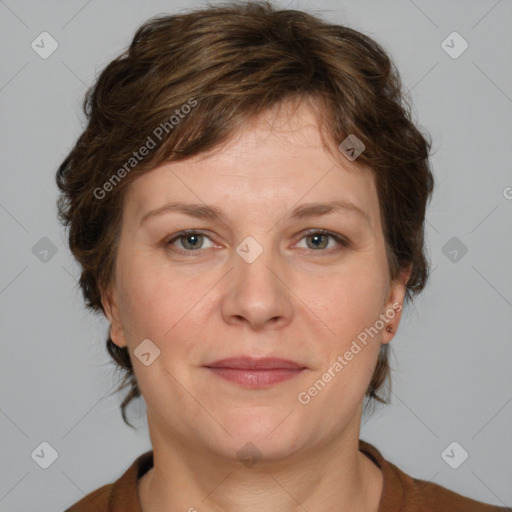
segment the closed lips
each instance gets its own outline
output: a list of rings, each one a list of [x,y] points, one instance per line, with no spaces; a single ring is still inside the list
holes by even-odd
[[[245,370],[254,370],[252,371],[265,370],[286,369],[293,370],[304,369],[304,366],[290,360],[277,358],[265,358],[259,359],[253,358],[244,357],[240,358],[230,358],[216,361],[205,366],[212,368],[225,368]]]

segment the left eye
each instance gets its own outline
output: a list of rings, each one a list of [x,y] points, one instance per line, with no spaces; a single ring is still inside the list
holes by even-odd
[[[182,252],[194,252],[204,248],[203,243],[205,239],[209,240],[212,244],[210,247],[214,246],[213,243],[208,236],[197,231],[180,232],[178,235],[166,243],[168,245],[173,245],[179,241],[184,249],[177,249]],[[300,240],[311,240],[311,243],[306,242],[308,246],[305,248],[315,250],[333,248],[328,246],[328,239],[334,240],[336,244],[343,246],[348,246],[348,242],[339,236],[332,233],[321,231],[314,231],[304,235]]]
[[[328,232],[320,231],[314,231],[316,232],[311,232],[302,237],[301,240],[306,239],[306,240],[310,239],[312,244],[306,244],[309,246],[306,248],[312,248],[313,250],[320,249],[326,249],[328,244],[328,240],[329,238],[335,241],[337,245],[348,246],[347,242],[343,239],[336,235]],[[322,239],[327,242],[323,242]]]

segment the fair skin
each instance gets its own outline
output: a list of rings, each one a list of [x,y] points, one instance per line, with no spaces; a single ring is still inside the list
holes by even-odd
[[[317,512],[326,510],[377,511],[383,487],[381,470],[357,449],[363,400],[373,373],[381,344],[390,342],[401,318],[399,310],[388,323],[393,332],[381,329],[308,404],[299,403],[298,395],[313,386],[365,328],[375,325],[381,314],[404,302],[406,271],[397,282],[390,280],[375,181],[372,170],[324,145],[314,112],[305,104],[292,114],[284,105],[278,113],[275,109],[246,124],[228,143],[208,154],[158,167],[137,178],[129,187],[125,199],[115,278],[103,301],[115,344],[129,348],[138,383],[147,406],[148,425],[154,454],[154,468],[138,481],[140,501],[143,512],[162,512],[167,510]],[[242,355],[291,359],[307,368],[297,376],[264,389],[247,389],[223,379],[203,366],[211,361]],[[141,218],[166,204],[179,201],[216,207],[223,219],[199,218],[171,210]],[[348,208],[328,214],[294,218],[289,214],[300,205],[339,200],[350,202],[363,212]],[[146,367],[132,353],[147,338],[160,349],[160,356]],[[253,237],[264,251],[250,264],[235,251],[247,236]],[[262,458],[250,468],[236,454],[249,442],[256,446]],[[330,236],[316,234],[321,228],[349,240],[346,247]],[[176,235],[183,230],[197,230],[196,237]]]

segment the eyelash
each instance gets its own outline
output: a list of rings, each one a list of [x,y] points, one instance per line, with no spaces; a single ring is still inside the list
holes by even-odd
[[[314,230],[307,232],[301,237],[299,241],[311,235],[325,235],[334,239],[342,247],[350,247],[350,241],[334,233],[324,230],[318,229],[320,230]],[[210,237],[201,231],[193,230],[186,230],[178,233],[171,239],[165,241],[165,246],[170,246],[179,239],[189,235],[198,234],[210,239]],[[193,250],[186,250],[173,248],[173,250],[188,257],[189,256],[194,256],[194,253],[200,253],[201,249]],[[336,250],[336,248],[329,249],[321,249],[317,250],[309,249],[314,252],[324,252],[330,253],[333,249]]]

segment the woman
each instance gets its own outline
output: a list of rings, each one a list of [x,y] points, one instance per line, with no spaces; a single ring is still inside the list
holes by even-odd
[[[340,510],[363,511],[491,511],[500,509],[461,496],[437,485],[413,479],[384,459],[375,447],[358,439],[364,399],[387,402],[388,346],[398,328],[403,306],[424,288],[429,274],[423,243],[425,209],[434,185],[428,159],[431,144],[412,123],[401,92],[399,75],[380,45],[350,28],[329,24],[303,12],[278,10],[265,2],[216,7],[150,20],[137,31],[127,52],[108,65],[86,97],[87,127],[58,171],[60,217],[69,229],[70,248],[83,269],[80,282],[87,305],[110,319],[107,350],[126,373],[122,385],[130,388],[121,409],[141,394],[145,398],[152,451],[140,456],[120,479],[86,496],[67,511],[306,511]]]

